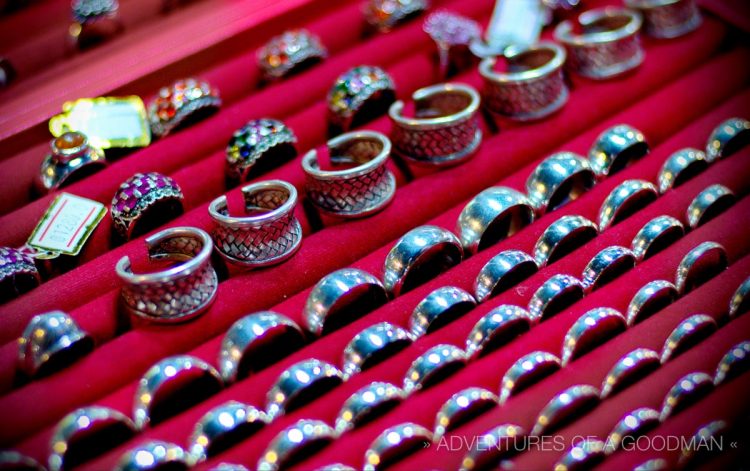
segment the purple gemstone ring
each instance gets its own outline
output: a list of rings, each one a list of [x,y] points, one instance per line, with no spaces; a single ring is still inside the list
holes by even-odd
[[[395,100],[395,86],[391,77],[381,67],[363,65],[352,68],[338,77],[336,81],[329,91],[327,99],[329,120],[329,134],[333,135],[348,131],[376,117],[387,113],[389,107]]]
[[[249,179],[269,169],[292,159],[298,154],[295,146],[297,139],[293,131],[280,121],[273,119],[258,119],[249,121],[245,126],[235,131],[226,148],[226,167],[227,183],[231,186]]]
[[[28,291],[34,288],[40,284],[41,278],[32,256],[21,250],[8,247],[0,247],[0,302],[4,302]]]
[[[182,213],[183,209],[182,203],[183,197],[182,191],[175,181],[171,178],[156,172],[151,172],[146,174],[138,173],[124,182],[117,191],[111,203],[111,212],[114,228],[123,239],[129,240],[154,228],[164,222]]]
[[[439,64],[439,73],[441,78],[446,78],[456,72],[467,68],[474,64],[476,60],[469,47],[475,41],[481,38],[481,27],[476,21],[447,11],[436,11],[426,18],[423,25],[423,30],[437,43]]]

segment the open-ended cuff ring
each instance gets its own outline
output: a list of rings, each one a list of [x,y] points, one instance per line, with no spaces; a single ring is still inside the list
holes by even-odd
[[[407,397],[402,389],[390,383],[382,382],[373,382],[354,393],[345,401],[336,418],[335,427],[337,433],[342,434],[357,427],[373,420],[379,415],[401,403]]]
[[[714,387],[713,379],[708,374],[701,372],[694,372],[686,375],[677,380],[674,385],[669,391],[664,398],[660,414],[660,420],[663,421],[683,410],[712,391]]]
[[[706,149],[706,158],[710,162],[729,156],[750,143],[750,122],[746,119],[735,117],[724,121],[713,130],[707,142]]]
[[[687,212],[687,219],[690,227],[694,229],[714,218],[734,203],[736,199],[734,192],[725,186],[720,184],[715,184],[706,188],[694,198],[688,207]]]
[[[147,425],[161,422],[172,415],[181,411],[175,411],[173,405],[167,403],[172,402],[181,386],[192,390],[189,400],[182,407],[187,408],[218,392],[223,386],[223,381],[218,371],[212,366],[197,357],[186,355],[177,355],[163,359],[151,367],[147,371],[139,381],[134,400],[133,413],[134,422],[138,430],[144,429]],[[195,390],[187,386],[193,386]]]
[[[604,399],[618,392],[638,378],[648,374],[661,366],[660,357],[658,353],[650,349],[644,348],[638,348],[628,353],[619,359],[608,372],[602,384],[601,391],[601,398]]]
[[[661,215],[651,220],[644,225],[635,236],[631,244],[631,248],[636,257],[639,262],[650,257],[679,239],[684,235],[685,231],[683,224],[674,217],[666,215]]]
[[[636,257],[630,249],[620,246],[610,246],[597,253],[589,262],[583,270],[582,281],[586,291],[589,292],[597,289],[622,274],[622,273],[635,267],[636,261]]]
[[[404,116],[405,103],[400,100],[393,103],[388,111],[392,124],[392,137],[394,148],[394,154],[415,164],[429,166],[446,166],[457,165],[471,156],[481,143],[482,135],[477,116],[480,103],[480,95],[475,89],[468,85],[456,83],[444,83],[419,89],[412,94],[415,108],[413,117]]]
[[[675,286],[680,294],[683,295],[717,275],[722,271],[726,269],[728,265],[728,258],[726,250],[722,245],[711,241],[707,241],[698,245],[692,249],[682,259],[677,269]]]
[[[274,81],[290,74],[298,72],[326,58],[328,54],[320,39],[308,31],[303,29],[285,31],[280,35],[274,37],[257,51],[257,61],[265,80]]]
[[[462,209],[457,222],[457,231],[465,251],[472,254],[484,249],[491,245],[512,235],[525,226],[533,222],[535,214],[535,208],[529,199],[522,193],[508,187],[489,187],[478,194]]]
[[[659,416],[659,412],[649,407],[643,407],[631,411],[627,414],[614,426],[607,439],[607,445],[606,453],[611,454],[618,450],[624,439],[629,438],[636,438],[643,435],[660,424]]]
[[[576,320],[567,332],[564,339],[561,359],[563,366],[593,349],[626,330],[627,326],[624,316],[616,310],[611,308],[596,308],[587,312]]]
[[[410,331],[415,338],[434,331],[444,326],[476,307],[476,301],[473,296],[464,290],[453,286],[446,286],[434,290],[421,300],[412,313],[409,321]]]
[[[267,398],[266,414],[272,420],[302,406],[311,400],[343,382],[343,376],[340,370],[327,362],[315,359],[307,359],[294,364],[285,370],[277,379],[272,388],[268,391]]]
[[[554,465],[554,470],[559,471],[571,471],[579,469],[591,469],[604,460],[607,446],[604,441],[591,438],[584,438],[573,445]]]
[[[600,178],[608,176],[620,171],[644,156],[649,153],[649,146],[641,132],[625,123],[608,128],[600,134],[590,150],[588,156],[594,170]]]
[[[530,46],[511,46],[505,49],[504,58],[507,62],[507,71],[499,72],[494,69],[498,58],[488,57],[482,60],[479,66],[479,72],[483,79],[482,101],[487,110],[502,117],[519,121],[527,121],[541,119],[559,110],[567,101],[569,93],[563,74],[563,68],[566,58],[565,49],[556,43],[544,41]]]
[[[367,0],[363,8],[363,12],[366,23],[373,29],[379,32],[388,32],[397,25],[428,9],[430,3],[426,0]]]
[[[439,344],[429,349],[414,360],[404,376],[404,391],[409,394],[432,385],[438,382],[446,376],[452,373],[463,366],[467,362],[468,358],[464,350],[453,345],[447,344]]]
[[[714,377],[714,384],[718,386],[720,384],[739,375],[747,370],[750,365],[750,341],[744,341],[733,346],[722,358],[718,363]]]
[[[50,471],[59,471],[65,469],[72,469],[79,466],[89,457],[96,451],[88,449],[87,441],[97,436],[104,438],[109,437],[112,441],[107,444],[113,446],[123,443],[134,436],[137,432],[135,425],[130,418],[118,411],[97,405],[78,409],[68,414],[57,424],[50,443],[51,452],[48,462]]]
[[[125,453],[120,459],[114,471],[149,471],[162,468],[178,470],[186,470],[192,467],[194,463],[192,456],[180,446],[172,443],[157,440],[153,440],[139,445],[135,448]]]
[[[404,456],[422,449],[432,443],[433,437],[432,432],[420,425],[409,422],[386,428],[370,445],[365,454],[363,471],[375,471],[385,469],[395,463]]]
[[[386,257],[384,265],[384,285],[387,291],[395,297],[414,288],[422,283],[459,263],[463,257],[463,248],[457,237],[446,229],[431,225],[424,225],[411,230],[400,239],[390,251]]]
[[[524,437],[526,433],[522,427],[512,424],[501,424],[486,432],[477,438],[476,444],[471,446],[470,450],[466,453],[461,462],[460,471],[471,471],[477,469],[491,469],[505,453],[512,454],[515,450],[519,449],[519,445],[526,442]]]
[[[732,319],[747,312],[750,307],[750,277],[748,277],[740,284],[730,299],[728,311],[729,318]]]
[[[642,24],[642,16],[636,11],[614,7],[604,7],[582,13],[578,18],[578,22],[583,30],[582,34],[576,34],[573,21],[567,20],[560,23],[554,30],[554,38],[566,46],[568,54],[568,66],[575,72],[584,77],[597,80],[609,79],[638,67],[642,63],[645,54],[641,46],[638,34]]]
[[[658,198],[659,192],[653,184],[647,181],[635,179],[636,180],[626,180],[612,190],[603,203],[600,209],[598,219],[599,230],[602,231],[617,223]]]
[[[566,215],[555,221],[547,227],[536,243],[534,250],[534,258],[540,268],[561,258],[569,253],[576,248],[581,246],[593,239],[598,233],[598,229],[597,225],[585,217],[577,215]]]
[[[29,377],[46,374],[68,365],[76,359],[92,350],[94,346],[94,339],[79,327],[75,320],[61,310],[34,316],[27,325],[22,335],[18,340],[18,368]]]
[[[307,197],[316,207],[325,213],[342,218],[358,218],[368,216],[385,208],[395,196],[396,184],[395,177],[386,165],[391,151],[391,142],[384,134],[372,131],[361,131],[342,134],[327,142],[332,170],[321,170],[317,149],[311,149],[302,157],[302,167],[306,175],[305,186]],[[334,169],[345,165],[343,170]]]
[[[41,276],[35,263],[35,259],[26,251],[8,247],[0,247],[0,301],[6,301],[27,292],[36,287],[41,283]]]
[[[388,299],[387,294],[381,281],[366,271],[354,268],[345,268],[333,272],[322,278],[312,289],[307,299],[303,312],[303,316],[306,329],[317,336],[325,334],[350,323],[372,310],[386,303]]]
[[[540,436],[548,434],[558,428],[565,422],[581,411],[588,410],[597,405],[600,401],[599,391],[596,387],[585,384],[578,384],[570,387],[557,394],[546,404],[537,417],[536,422],[531,432],[531,436]]]
[[[395,86],[392,77],[379,67],[362,65],[350,69],[338,77],[329,91],[327,96],[329,127],[331,135],[346,132],[386,113],[396,97]]]
[[[352,338],[343,351],[342,366],[344,377],[348,378],[385,360],[399,351],[409,346],[414,338],[404,329],[387,322],[381,322],[364,329]]]
[[[148,106],[148,114],[152,133],[156,136],[163,137],[187,123],[196,121],[202,117],[218,110],[222,103],[217,90],[206,82],[192,78],[176,81],[169,86],[161,88],[158,94]]]
[[[557,371],[561,368],[561,361],[557,356],[545,351],[534,351],[519,358],[505,373],[500,383],[500,388],[499,403],[503,404],[512,396],[518,393],[524,389]]]
[[[660,192],[663,193],[684,183],[688,180],[708,167],[708,163],[705,153],[699,150],[691,148],[685,148],[670,155],[664,163],[658,174],[658,184]]]
[[[111,205],[111,215],[115,230],[123,239],[128,240],[144,233],[182,213],[183,209],[182,203],[183,197],[182,191],[175,181],[169,177],[156,172],[145,173],[138,173],[121,184],[114,196]]]
[[[218,289],[218,276],[210,261],[213,244],[209,235],[203,230],[192,227],[174,227],[156,233],[145,240],[151,261],[166,260],[180,262],[172,267],[151,273],[137,274],[132,271],[130,258],[124,255],[116,265],[116,272],[123,282],[121,297],[124,309],[130,314],[155,323],[183,322],[194,318],[205,312],[215,299]]]
[[[643,16],[645,34],[655,38],[675,38],[691,32],[700,26],[702,19],[695,0],[624,0],[626,6],[640,12]]]
[[[547,157],[537,166],[527,180],[526,188],[529,199],[534,205],[539,215],[552,211],[577,198],[594,186],[596,182],[596,176],[588,160],[577,154],[570,152],[558,152]]]
[[[226,174],[227,180],[230,185],[246,181],[268,169],[277,166],[294,158],[297,154],[296,146],[297,138],[293,131],[282,122],[278,120],[267,118],[250,120],[242,127],[234,132],[227,145],[226,152]]]
[[[644,285],[632,298],[628,306],[626,318],[628,325],[632,326],[656,313],[663,308],[669,305],[677,299],[679,295],[676,288],[673,283],[665,280],[654,280]]]
[[[701,340],[712,334],[717,328],[717,324],[713,317],[703,314],[695,314],[681,321],[672,331],[665,341],[661,351],[661,362],[665,363],[676,357]]]
[[[524,252],[519,250],[507,250],[501,252],[488,261],[481,269],[474,283],[474,290],[477,301],[481,303],[508,289],[537,272],[538,267],[535,261],[531,256]]]
[[[189,440],[189,446],[188,450],[196,462],[201,462],[223,451],[228,445],[227,441],[246,438],[265,426],[269,422],[265,413],[253,406],[234,401],[229,401],[212,409],[204,415],[196,424]]]
[[[299,460],[305,453],[314,449],[318,449],[334,441],[337,435],[335,431],[323,421],[302,419],[278,433],[264,452],[256,467],[257,471],[274,471],[287,468]]]
[[[473,54],[471,54],[470,45],[480,38],[482,30],[479,24],[472,19],[444,10],[438,10],[430,14],[423,23],[423,29],[436,44],[438,59],[438,76],[443,79],[459,71],[466,69],[476,62]]]
[[[536,324],[558,313],[575,302],[583,298],[585,291],[585,287],[582,281],[572,275],[562,274],[555,274],[545,281],[535,292],[532,296],[528,305],[531,318]]]
[[[39,174],[34,183],[38,194],[44,194],[62,187],[76,180],[78,176],[88,175],[106,166],[107,162],[103,151],[89,144],[88,139],[84,134],[74,131],[64,133],[50,142],[51,152],[44,158],[41,165]]]
[[[466,338],[466,353],[469,358],[476,358],[486,354],[498,348],[520,334],[529,330],[532,323],[529,313],[521,307],[513,305],[500,305],[478,320]]]
[[[279,359],[279,355],[285,355],[297,350],[305,344],[305,337],[299,326],[294,322],[286,317],[271,311],[265,311],[250,314],[236,321],[228,330],[222,340],[220,353],[218,359],[219,369],[225,382],[231,383],[245,377],[251,372],[257,371]],[[274,345],[283,345],[283,353],[275,354]]]
[[[498,397],[491,392],[483,388],[477,387],[470,387],[452,395],[441,407],[436,416],[434,430],[434,440],[438,440],[446,433],[456,428],[482,413],[497,406],[498,404]]]
[[[222,195],[212,201],[208,208],[209,214],[216,224],[213,233],[214,244],[220,255],[229,263],[247,268],[258,268],[278,264],[288,259],[299,249],[302,238],[302,228],[294,213],[297,202],[297,192],[294,186],[282,180],[269,180],[248,185],[241,189],[245,205],[245,215],[230,215],[226,196]]]

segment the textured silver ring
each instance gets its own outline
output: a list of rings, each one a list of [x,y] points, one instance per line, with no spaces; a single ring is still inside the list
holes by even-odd
[[[394,80],[382,68],[374,66],[362,65],[350,69],[338,77],[328,93],[327,98],[329,125],[329,130],[331,134],[346,132],[386,113],[396,96]]]
[[[189,440],[189,451],[196,462],[201,462],[223,451],[227,448],[229,440],[237,440],[248,437],[266,425],[269,421],[265,413],[253,406],[234,401],[229,401],[212,409],[199,419]]]
[[[302,419],[278,433],[265,450],[256,467],[258,471],[274,471],[287,468],[299,460],[307,451],[320,448],[334,441],[337,436],[336,432],[323,421]]]
[[[590,409],[598,404],[600,400],[598,389],[590,385],[584,384],[578,384],[570,387],[555,395],[543,408],[538,415],[531,433],[532,436],[541,436],[550,433],[564,422],[580,411]]]
[[[404,376],[404,391],[409,394],[435,384],[449,374],[463,366],[468,360],[466,353],[462,349],[450,344],[439,344],[426,351],[414,360]]]
[[[713,390],[714,386],[713,379],[708,374],[701,372],[694,372],[686,375],[677,380],[674,385],[665,396],[662,405],[660,413],[660,420],[663,422],[668,418],[673,416]]]
[[[392,138],[394,146],[394,154],[413,163],[429,166],[449,166],[461,163],[472,155],[481,144],[482,134],[477,115],[480,103],[479,93],[470,86],[457,83],[444,83],[419,89],[411,95],[415,106],[414,117],[404,117],[405,102],[399,100],[393,103],[389,110],[389,116],[392,123]]]
[[[653,184],[644,180],[635,179],[633,180],[626,180],[613,189],[602,204],[599,213],[598,220],[599,230],[602,231],[617,223],[658,198],[659,192]]]
[[[498,405],[498,397],[491,392],[485,389],[477,387],[471,387],[453,394],[441,407],[436,415],[433,438],[434,440],[438,440],[446,433],[467,422],[478,415]]]
[[[671,282],[664,280],[654,280],[644,285],[632,298],[628,306],[626,318],[628,325],[632,326],[657,312],[675,301],[679,295],[676,287]]]
[[[18,341],[18,369],[30,377],[47,374],[69,364],[79,357],[91,351],[95,345],[92,337],[80,328],[73,318],[61,311],[54,311],[34,316],[27,325]]]
[[[404,329],[387,322],[381,322],[364,329],[353,337],[344,350],[342,360],[343,377],[348,378],[385,360],[399,351],[409,346],[413,340],[412,336]]]
[[[750,365],[750,341],[743,341],[731,347],[718,363],[714,377],[714,384],[718,386],[728,380],[733,378],[746,371]]]
[[[731,297],[728,310],[729,318],[731,319],[743,314],[750,308],[750,276],[741,283]]]
[[[137,173],[120,185],[111,202],[111,215],[114,229],[122,239],[129,240],[152,229],[157,225],[169,220],[183,212],[183,195],[181,189],[174,179],[156,172]],[[158,214],[159,220],[155,219]]]
[[[480,271],[474,283],[474,289],[476,298],[479,303],[484,302],[502,292],[510,288],[538,271],[538,267],[535,260],[525,252],[518,250],[505,250],[496,255],[485,264]]]
[[[595,223],[582,216],[576,215],[567,215],[560,218],[548,226],[535,244],[534,253],[534,257],[537,265],[541,268],[561,258],[574,249],[592,240],[598,233],[598,228]]]
[[[614,364],[605,377],[600,392],[601,398],[604,399],[618,392],[624,388],[639,377],[646,375],[658,368],[661,364],[659,354],[651,349],[643,348],[638,348],[631,351],[622,357]]]
[[[627,326],[624,316],[615,309],[601,307],[590,310],[577,319],[567,332],[564,339],[561,360],[564,367],[577,358],[626,330]]]
[[[342,434],[375,419],[377,415],[383,414],[403,401],[407,397],[402,389],[390,383],[382,382],[372,382],[354,393],[344,402],[335,421],[335,429],[338,434]]]
[[[169,260],[182,262],[169,268],[151,273],[137,274],[132,271],[130,258],[124,255],[116,265],[116,273],[123,281],[121,296],[124,308],[129,314],[157,323],[183,322],[194,318],[207,310],[215,299],[218,289],[218,278],[210,260],[213,244],[209,235],[203,230],[192,227],[174,227],[159,232],[145,239],[150,260]]]
[[[122,456],[115,468],[116,471],[148,471],[159,468],[175,469],[178,470],[184,469],[186,470],[193,466],[194,461],[191,455],[180,446],[172,443],[157,440],[153,440],[139,445]]]
[[[386,165],[391,151],[391,142],[385,135],[374,131],[362,131],[343,134],[327,142],[332,167],[348,166],[344,170],[321,170],[317,150],[313,148],[302,157],[302,167],[306,175],[305,186],[307,197],[320,210],[331,215],[344,218],[358,218],[368,216],[385,208],[395,196],[396,184],[395,177]]]
[[[500,383],[500,391],[499,400],[500,404],[504,404],[512,396],[527,388],[532,384],[548,376],[557,371],[561,368],[561,361],[557,356],[545,351],[534,351],[521,357],[510,366],[504,375]]]
[[[555,274],[549,278],[535,291],[530,300],[528,305],[531,318],[535,323],[540,322],[562,311],[562,310],[583,298],[585,291],[585,287],[583,282],[574,276],[565,274]]]
[[[696,30],[702,22],[701,16],[695,0],[624,0],[626,6],[640,12],[644,19],[644,30],[647,35],[656,38],[675,38]]]
[[[720,184],[714,184],[706,188],[697,195],[691,202],[687,210],[687,219],[690,227],[694,229],[714,218],[734,203],[736,199],[734,192],[725,186]]]
[[[689,292],[696,287],[712,278],[728,267],[728,257],[726,249],[720,244],[710,241],[706,241],[698,245],[692,249],[682,259],[677,269],[675,286],[680,294],[683,295]]]
[[[270,168],[277,166],[294,158],[297,154],[296,146],[297,138],[293,131],[282,122],[278,120],[267,118],[251,120],[238,130],[234,132],[226,148],[226,170],[227,182],[231,185],[246,181]]]
[[[659,412],[649,407],[643,407],[631,411],[622,418],[613,428],[606,439],[607,445],[606,453],[611,454],[618,450],[625,439],[630,438],[636,438],[648,432],[660,424],[659,416]]]
[[[712,132],[707,142],[706,149],[706,155],[709,162],[711,162],[731,155],[750,143],[750,121],[739,117],[735,117],[727,120],[718,125]]]
[[[582,281],[586,291],[589,292],[597,289],[616,278],[626,271],[635,267],[636,262],[636,258],[632,251],[626,247],[616,246],[610,246],[597,253],[589,262],[584,269],[582,275]]]
[[[270,420],[274,419],[300,407],[314,398],[335,387],[343,382],[343,376],[340,370],[329,363],[315,359],[308,359],[296,363],[283,371],[267,394],[266,405],[266,413]],[[315,396],[309,394],[314,388]]]
[[[593,168],[600,177],[605,177],[620,171],[636,160],[641,158],[649,152],[649,146],[641,132],[631,126],[624,124],[620,124],[607,129],[599,135],[589,151],[589,159]]]
[[[529,199],[534,205],[539,215],[552,211],[577,198],[594,186],[596,182],[596,176],[588,160],[577,154],[570,152],[558,152],[547,157],[538,165],[526,181],[526,188]]]
[[[680,322],[672,331],[665,341],[661,351],[661,362],[665,363],[687,350],[696,343],[712,334],[717,328],[717,324],[713,317],[703,314],[694,314]]]
[[[408,422],[400,424],[386,429],[370,444],[365,454],[365,463],[363,469],[365,471],[374,471],[384,469],[393,464],[403,456],[421,449],[432,443],[433,437],[432,432],[418,424]]]
[[[35,180],[35,187],[38,193],[43,194],[56,190],[75,180],[77,177],[87,175],[106,166],[107,162],[103,151],[89,144],[88,139],[84,134],[74,131],[64,133],[50,142],[51,153],[43,159],[38,176]]]
[[[420,301],[411,314],[409,322],[410,331],[415,338],[435,331],[468,312],[476,306],[476,301],[473,296],[464,290],[453,286],[444,286],[433,291]]]
[[[658,184],[660,192],[663,193],[684,183],[688,180],[708,167],[708,163],[705,152],[692,148],[685,148],[670,155],[664,163],[658,174]]]
[[[652,256],[682,237],[685,233],[685,229],[682,223],[674,217],[666,215],[661,215],[651,220],[644,225],[634,237],[631,243],[631,248],[636,257],[639,262]]]
[[[491,352],[518,335],[529,330],[532,323],[529,313],[521,307],[513,305],[500,305],[489,312],[478,320],[466,338],[466,353],[469,358],[476,358]]]

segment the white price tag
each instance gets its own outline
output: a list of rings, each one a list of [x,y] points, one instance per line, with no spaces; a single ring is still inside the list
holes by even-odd
[[[66,193],[60,193],[53,201],[30,236],[27,245],[38,250],[74,256],[79,253],[86,241],[103,217],[107,211],[104,205],[98,202]]]
[[[540,0],[498,0],[496,4],[486,32],[486,39],[489,46],[496,50],[502,50],[511,45],[527,46],[538,42],[544,24],[545,10]]]

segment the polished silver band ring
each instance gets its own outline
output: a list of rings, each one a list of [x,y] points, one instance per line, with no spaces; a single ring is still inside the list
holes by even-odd
[[[658,184],[660,192],[663,193],[684,183],[688,180],[708,167],[708,163],[705,152],[692,148],[685,148],[670,155],[664,163],[658,174]]]
[[[620,124],[607,129],[599,135],[589,151],[589,159],[596,173],[602,178],[620,171],[636,160],[641,158],[649,152],[649,146],[641,132],[627,124]]]
[[[644,180],[635,179],[633,180],[626,180],[613,189],[602,204],[599,213],[598,222],[599,230],[603,231],[611,226],[616,224],[639,209],[656,200],[659,196],[659,192],[653,184]]]
[[[750,121],[742,118],[735,117],[727,120],[718,125],[712,132],[707,142],[706,149],[706,155],[709,162],[729,156],[736,152],[750,143]]]
[[[334,441],[337,436],[336,431],[323,421],[302,419],[278,433],[265,450],[256,467],[257,471],[274,471],[287,468],[299,460],[307,451],[320,448]]]
[[[694,229],[698,227],[712,219],[732,205],[736,199],[734,192],[725,186],[720,184],[714,184],[706,188],[697,195],[691,202],[687,210],[687,219],[690,227]]]
[[[579,197],[594,186],[596,182],[596,176],[588,160],[577,154],[570,152],[558,152],[547,157],[538,165],[526,181],[526,188],[529,199],[534,205],[539,215],[554,210]]]
[[[296,363],[283,371],[267,394],[266,414],[272,420],[304,405],[315,397],[319,397],[325,391],[329,390],[343,382],[343,376],[340,370],[327,362],[315,359],[308,359]],[[314,397],[309,393],[314,390]]]
[[[178,445],[163,441],[155,440],[141,444],[123,455],[116,466],[114,471],[149,471],[156,468],[179,469],[188,469],[194,465],[194,460],[191,454]]]
[[[18,341],[18,366],[20,371],[31,377],[47,374],[69,364],[92,350],[94,346],[94,340],[90,335],[81,329],[72,317],[61,311],[54,311],[34,316],[27,325]]]

